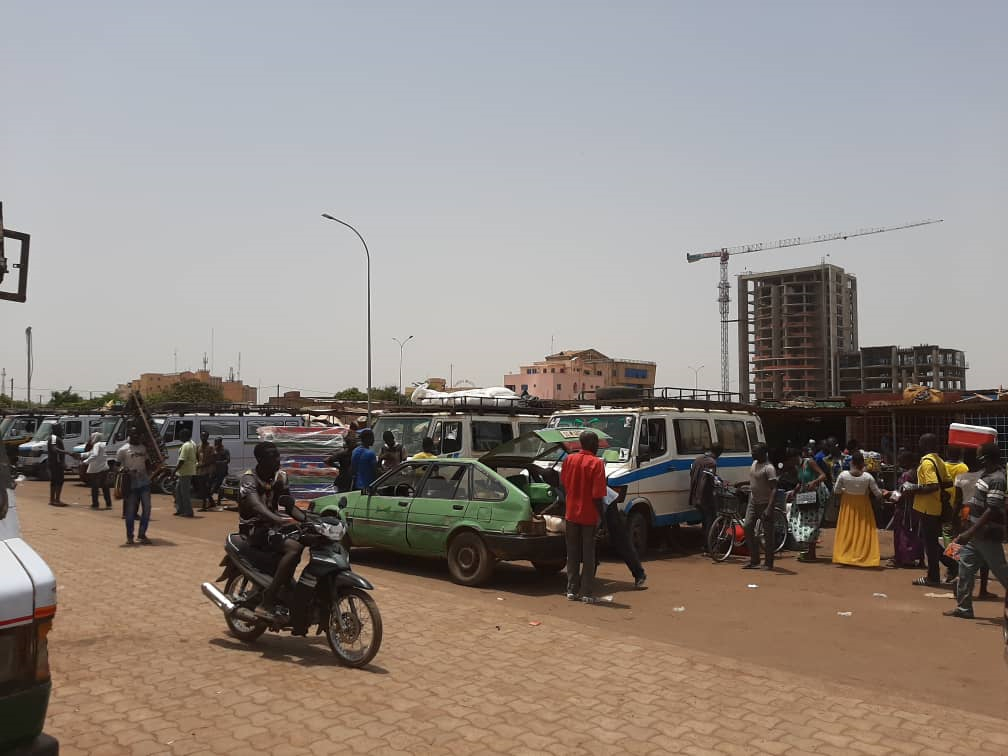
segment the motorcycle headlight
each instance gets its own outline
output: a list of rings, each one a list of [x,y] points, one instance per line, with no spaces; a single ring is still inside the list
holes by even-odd
[[[326,524],[323,530],[323,534],[330,540],[336,542],[341,541],[345,534],[345,527],[342,522],[334,524]]]

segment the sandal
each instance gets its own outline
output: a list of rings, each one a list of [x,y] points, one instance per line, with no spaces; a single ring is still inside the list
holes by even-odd
[[[928,581],[926,577],[921,577],[912,581],[912,585],[916,586],[927,587],[942,587],[942,583],[932,581]]]

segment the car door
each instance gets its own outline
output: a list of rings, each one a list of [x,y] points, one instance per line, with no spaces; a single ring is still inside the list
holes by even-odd
[[[407,529],[407,519],[416,491],[420,487],[429,464],[422,461],[405,464],[381,477],[362,495],[367,499],[363,512],[357,515],[350,527],[351,538],[355,544],[384,546],[398,550],[408,550]]]
[[[69,452],[77,445],[86,441],[85,433],[87,426],[84,420],[78,419],[67,419],[60,422],[64,432],[63,441],[64,449]],[[63,465],[66,471],[75,471],[78,464],[77,460],[68,454],[63,457]]]
[[[459,462],[438,462],[429,463],[430,469],[410,506],[407,524],[407,538],[410,548],[427,553],[445,554],[447,535],[464,516],[470,500],[470,465]]]
[[[453,457],[460,456],[463,438],[461,420],[439,420],[434,421],[431,431],[431,436],[434,442],[436,454],[440,456]]]

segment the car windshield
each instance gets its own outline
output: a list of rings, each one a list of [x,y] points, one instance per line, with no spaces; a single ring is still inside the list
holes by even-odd
[[[513,440],[503,443],[491,451],[493,455],[500,458],[509,457],[515,457],[548,461],[554,461],[562,457],[565,453],[563,448],[557,446],[555,442],[546,442],[533,432],[529,432]],[[547,453],[551,447],[556,447]]]
[[[12,416],[4,417],[0,424],[0,439],[11,439],[20,437],[31,431],[35,427],[37,420],[22,417]]]
[[[586,430],[598,430],[610,435],[609,448],[600,450],[600,455],[607,462],[625,461],[629,459],[636,423],[636,416],[631,414],[593,414],[563,415],[551,418],[548,427],[553,428],[576,428]]]
[[[374,435],[377,443],[381,442],[385,431],[392,431],[397,443],[402,445],[406,454],[411,456],[421,451],[423,438],[427,435],[431,420],[430,416],[413,416],[394,415],[380,417],[373,426]]]
[[[43,422],[35,433],[32,438],[32,442],[45,441],[52,435],[53,429],[56,425],[56,421],[47,420]]]

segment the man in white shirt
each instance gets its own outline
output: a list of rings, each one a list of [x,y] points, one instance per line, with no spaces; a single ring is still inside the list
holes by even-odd
[[[134,527],[139,506],[140,510],[140,519],[138,539],[140,544],[151,544],[146,534],[151,514],[151,482],[150,473],[152,466],[148,450],[142,442],[139,431],[132,427],[129,432],[129,443],[118,451],[117,458],[126,476],[124,483],[125,514],[127,539],[126,544],[130,546],[134,544]]]
[[[106,445],[100,432],[94,432],[91,437],[89,445],[90,449],[85,451],[81,459],[87,465],[86,472],[91,489],[92,509],[99,509],[99,501],[98,497],[99,489],[103,491],[106,509],[112,509],[109,481],[109,468],[106,450]]]

